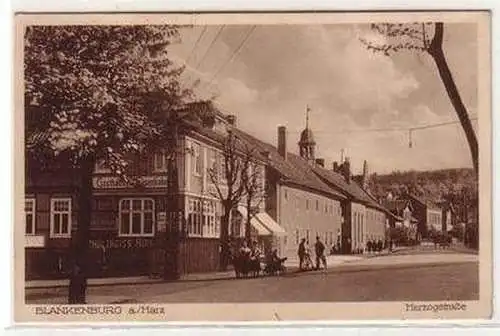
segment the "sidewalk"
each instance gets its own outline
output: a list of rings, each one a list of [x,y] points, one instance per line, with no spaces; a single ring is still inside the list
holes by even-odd
[[[407,248],[398,248],[391,253],[387,251],[376,254],[350,255],[333,255],[327,256],[327,263],[329,268],[337,269],[340,271],[348,269],[365,269],[385,267],[401,267],[456,263],[463,262],[474,262],[478,261],[478,255],[470,253],[459,253],[452,251],[448,253],[434,254],[398,254],[398,252],[403,252],[411,249]],[[98,286],[148,284],[155,284],[169,282],[162,279],[148,277],[148,276],[140,277],[93,278],[88,280],[89,287]],[[181,275],[180,279],[173,282],[187,282],[204,281],[225,280],[234,279],[235,275],[233,269],[223,272],[195,273]],[[69,286],[69,279],[61,279],[59,280],[33,280],[25,282],[25,289],[29,290],[59,288],[64,288]],[[298,270],[299,263],[298,258],[290,258],[284,263],[288,269],[288,273],[292,273]]]
[[[170,282],[161,278],[153,278],[146,276],[139,277],[121,277],[99,278],[94,278],[88,279],[88,286],[99,286],[122,285],[147,284],[153,284]],[[207,281],[216,280],[231,279],[235,277],[234,270],[223,272],[193,273],[181,275],[181,277],[178,281]],[[25,282],[25,288],[28,289],[57,288],[64,288],[69,286],[69,279],[59,279],[57,280],[33,280]]]

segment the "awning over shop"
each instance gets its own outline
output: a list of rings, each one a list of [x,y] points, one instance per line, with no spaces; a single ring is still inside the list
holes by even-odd
[[[278,236],[282,236],[286,235],[286,231],[275,221],[266,213],[264,212],[260,212],[262,213],[257,213],[255,216],[266,228],[274,234]]]
[[[255,216],[251,216],[250,223],[255,230],[257,231],[258,235],[270,235],[273,233],[265,227]],[[245,221],[246,221],[248,212],[247,213],[247,208],[241,205],[238,205],[237,209],[239,213],[243,216],[244,220]]]
[[[250,221],[251,225],[255,228],[259,236],[260,235],[272,235],[272,232],[265,227],[255,216],[253,216]]]

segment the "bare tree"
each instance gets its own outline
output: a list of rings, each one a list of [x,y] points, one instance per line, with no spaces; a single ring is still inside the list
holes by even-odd
[[[250,242],[251,236],[251,220],[253,213],[253,209],[258,208],[265,196],[265,188],[263,184],[264,175],[256,160],[257,153],[255,149],[245,144],[245,150],[243,160],[244,170],[247,173],[242,175],[242,183],[245,189],[245,197],[247,209],[247,216],[245,226],[245,239]]]
[[[379,33],[385,37],[384,41],[370,41],[364,38],[360,38],[361,42],[365,44],[369,50],[376,52],[381,52],[388,56],[393,53],[405,50],[415,52],[426,52],[431,56],[435,63],[441,79],[462,126],[466,136],[470,149],[473,163],[476,174],[478,173],[478,144],[476,135],[466,108],[462,100],[446,59],[443,49],[444,22],[416,22],[418,23],[400,24],[384,23],[371,25],[371,29]]]
[[[208,170],[208,176],[213,185],[215,190],[210,192],[215,197],[221,201],[223,208],[223,214],[221,219],[220,240],[221,245],[220,262],[220,270],[226,270],[229,262],[229,226],[231,211],[240,203],[246,192],[245,186],[242,182],[242,177],[247,174],[248,165],[245,164],[241,153],[238,149],[240,140],[229,130],[228,134],[223,144],[223,147],[221,160],[223,160],[223,169],[219,170],[218,167],[210,167]]]

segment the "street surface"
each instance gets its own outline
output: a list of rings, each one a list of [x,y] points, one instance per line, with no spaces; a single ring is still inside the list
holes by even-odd
[[[208,303],[241,302],[317,302],[376,301],[477,300],[479,296],[479,287],[477,255],[457,253],[436,253],[430,254],[413,254],[386,256],[355,260],[344,264],[332,267],[327,272],[321,271],[305,272],[301,273],[291,272],[283,276],[252,279],[191,280],[168,283],[98,286],[89,287],[88,292],[89,303]],[[28,290],[26,298],[28,304],[65,303],[67,292],[66,288],[51,288],[35,295]]]

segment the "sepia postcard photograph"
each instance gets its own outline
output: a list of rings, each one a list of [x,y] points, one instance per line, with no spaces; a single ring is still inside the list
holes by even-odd
[[[15,18],[15,133],[14,310],[16,322],[110,322],[305,321],[488,319],[492,313],[491,116],[491,60],[489,12],[277,13],[119,14],[18,14]]]

